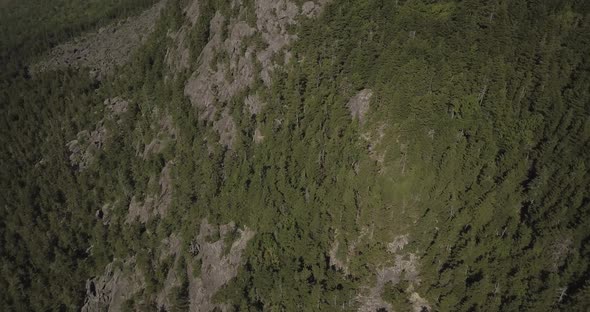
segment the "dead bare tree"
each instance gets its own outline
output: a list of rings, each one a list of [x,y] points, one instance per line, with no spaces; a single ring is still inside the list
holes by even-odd
[[[567,286],[563,287],[558,289],[559,297],[557,302],[560,303],[561,303],[561,302],[564,298],[566,296]]]
[[[190,244],[189,247],[189,253],[193,256],[195,256],[199,254],[200,252],[200,246],[197,242],[193,240]]]
[[[552,258],[552,271],[557,272],[562,263],[565,258],[570,252],[570,248],[572,244],[572,240],[569,238],[560,239],[553,244],[551,249],[552,251],[551,260]]]
[[[481,105],[484,99],[487,92],[488,86],[486,81],[479,94],[478,99],[478,105],[482,106]],[[485,80],[487,81],[487,79]]]

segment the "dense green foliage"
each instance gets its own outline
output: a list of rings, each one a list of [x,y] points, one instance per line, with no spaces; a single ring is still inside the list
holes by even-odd
[[[217,296],[238,310],[305,311],[356,309],[355,297],[364,286],[372,286],[376,270],[391,259],[386,247],[396,235],[409,234],[410,243],[405,249],[419,256],[421,284],[415,288],[438,311],[502,311],[587,310],[590,305],[590,153],[590,5],[584,1],[351,1],[333,1],[317,20],[306,20],[294,29],[299,38],[291,49],[294,60],[275,72],[271,89],[259,83],[247,92],[260,94],[267,106],[259,116],[243,114],[245,92],[223,105],[230,107],[240,133],[231,151],[216,144],[217,135],[182,94],[187,74],[168,80],[164,58],[170,39],[166,32],[184,23],[180,2],[171,0],[151,39],[113,79],[99,83],[78,72],[53,72],[30,78],[19,74],[2,82],[2,194],[0,204],[0,304],[11,310],[75,310],[83,304],[85,279],[101,273],[106,263],[133,255],[146,278],[143,304],[150,303],[169,270],[186,271],[189,254],[173,266],[169,260],[152,259],[150,250],[173,231],[189,242],[204,217],[215,223],[236,222],[256,230],[238,277]],[[98,121],[103,114],[102,100],[116,96],[127,98],[132,105],[119,122],[106,123],[112,135],[92,165],[82,172],[71,166],[66,143]],[[143,198],[149,193],[152,179],[172,159],[174,195],[169,215],[143,223],[123,223],[132,196]],[[154,111],[170,113],[178,130],[175,143],[146,159],[137,156],[136,144],[145,145],[153,137]],[[205,1],[201,21],[192,29],[189,45],[195,63],[209,36],[208,21],[216,10],[231,11],[222,1]],[[327,255],[335,240],[347,248],[369,231],[371,238],[359,240],[347,274],[330,266]],[[19,47],[36,54],[56,42],[30,48],[24,43],[39,35],[33,31],[2,46],[3,66],[20,69],[25,59],[4,58]],[[364,87],[374,91],[366,123],[351,120],[346,102]],[[387,288],[382,297],[401,311],[410,309],[406,284]],[[187,310],[188,275],[171,294],[175,311]],[[113,16],[107,6],[98,8],[93,18],[74,17],[81,29]],[[112,212],[122,220],[106,225],[95,218],[95,210],[107,203],[113,203]],[[266,135],[263,144],[254,144],[251,138],[257,127]],[[59,25],[55,37],[62,41],[70,30]],[[153,309],[135,304],[140,298],[128,302],[130,309]],[[15,23],[8,18],[1,29]],[[129,8],[141,1],[129,1]]]

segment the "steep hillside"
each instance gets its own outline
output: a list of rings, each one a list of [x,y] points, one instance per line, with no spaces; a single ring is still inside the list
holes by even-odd
[[[92,2],[86,7],[68,0],[56,2],[51,10],[74,13],[61,19],[46,18],[44,4],[30,0],[5,4],[19,9],[0,24],[2,30],[34,23],[16,21],[20,15],[40,12],[38,24],[19,35],[3,34],[1,86],[2,167],[0,225],[0,305],[16,311],[512,311],[587,311],[590,307],[590,61],[590,5],[584,1],[493,2],[477,0],[462,1],[192,0]],[[71,31],[61,22],[80,26]]]

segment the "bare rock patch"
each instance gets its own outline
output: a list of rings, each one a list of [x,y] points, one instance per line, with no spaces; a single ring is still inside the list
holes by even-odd
[[[153,129],[157,129],[157,133],[150,143],[144,146],[143,152],[139,151],[137,153],[142,155],[143,159],[147,159],[150,155],[162,153],[163,151],[171,142],[176,140],[177,130],[173,120],[172,116],[165,114],[161,116],[156,113],[157,122],[152,124],[151,127]]]
[[[84,304],[81,311],[84,312],[121,311],[123,303],[137,292],[145,287],[145,283],[142,274],[137,271],[129,273],[124,273],[123,268],[128,267],[133,267],[135,264],[135,259],[131,258],[119,265],[115,262],[109,263],[106,267],[103,275],[90,279],[86,283],[86,296]]]
[[[259,128],[256,128],[254,132],[253,141],[257,144],[259,144],[263,142],[264,140],[264,136]]]
[[[82,36],[72,41],[54,47],[44,59],[31,67],[33,73],[71,67],[78,68],[89,67],[99,79],[103,76],[109,74],[117,66],[121,66],[129,61],[134,51],[141,46],[153,31],[160,12],[165,6],[166,0],[162,0],[158,3],[138,16],[128,18],[123,21],[115,22],[96,31]]]
[[[172,183],[171,170],[173,163],[169,161],[162,170],[158,179],[159,192],[156,194],[150,194],[142,201],[138,200],[136,196],[133,196],[129,205],[128,212],[126,219],[127,223],[137,220],[143,223],[147,222],[152,217],[156,215],[165,216],[172,201]]]
[[[409,240],[408,234],[395,237],[392,242],[388,244],[388,251],[393,257],[390,265],[385,265],[376,269],[375,282],[373,286],[365,288],[356,298],[360,305],[358,309],[359,312],[365,312],[382,310],[389,311],[393,311],[391,304],[382,299],[383,289],[389,282],[394,286],[398,284],[403,280],[408,282],[410,286],[405,291],[414,311],[430,311],[431,308],[426,300],[420,297],[418,293],[414,291],[414,285],[420,285],[419,270],[418,271],[419,259],[413,252],[401,253]]]
[[[214,302],[213,297],[220,289],[236,277],[238,270],[243,263],[243,255],[248,243],[254,236],[255,232],[246,227],[242,228],[237,227],[233,222],[219,225],[210,224],[205,218],[199,227],[199,231],[189,245],[189,250],[183,251],[182,246],[186,246],[178,236],[173,234],[162,240],[158,248],[153,251],[153,260],[160,265],[167,259],[172,259],[172,266],[168,268],[164,282],[152,298],[139,298],[138,303],[146,303],[155,304],[159,311],[169,311],[173,309],[169,296],[175,287],[181,286],[182,277],[177,274],[185,274],[188,281],[188,307],[190,311],[227,311],[228,304]],[[124,303],[136,294],[141,295],[146,286],[141,270],[136,264],[135,257],[130,257],[124,261],[116,260],[108,264],[102,274],[86,281],[86,295],[82,312],[121,311]],[[175,268],[179,261],[184,261],[187,260],[186,271],[179,271]],[[193,271],[198,269],[200,273],[198,277],[193,276]]]
[[[348,101],[347,106],[350,111],[352,119],[358,119],[361,124],[364,123],[366,115],[368,111],[371,98],[373,94],[372,90],[368,89],[363,89]]]
[[[70,153],[69,157],[71,165],[76,167],[80,171],[86,169],[94,160],[96,153],[100,150],[102,150],[109,134],[107,129],[105,126],[105,120],[113,120],[119,124],[121,121],[121,115],[127,111],[129,102],[119,97],[104,100],[105,109],[104,112],[104,118],[97,123],[93,131],[85,130],[81,131],[76,135],[76,139],[70,141],[66,145]]]
[[[225,17],[219,11],[215,14],[210,23],[211,38],[199,56],[199,65],[196,71],[192,73],[185,86],[184,93],[199,110],[201,120],[216,122],[215,129],[220,136],[220,144],[225,145],[230,148],[233,141],[227,131],[231,129],[230,124],[234,124],[231,116],[223,111],[221,123],[214,121],[217,112],[223,104],[253,85],[257,78],[261,78],[267,87],[271,84],[271,74],[279,65],[275,63],[274,57],[280,53],[285,53],[285,62],[291,58],[286,48],[292,40],[296,39],[296,35],[289,33],[289,27],[297,23],[297,17],[301,16],[302,11],[298,5],[288,0],[255,0],[256,25],[253,29],[243,18],[242,13],[232,17]],[[259,114],[260,106],[255,97],[249,97],[246,104],[251,114]],[[308,16],[312,16],[314,12],[318,12],[326,1],[308,3],[306,7]],[[261,48],[247,39],[259,35],[266,46]],[[227,38],[223,38],[223,28],[226,23],[228,31]],[[231,6],[241,5],[240,1],[234,1]],[[261,68],[257,68],[257,63],[261,64]],[[219,60],[220,54],[224,57]]]
[[[245,100],[245,106],[249,114],[253,115],[257,115],[261,113],[264,104],[260,98],[257,94],[252,94],[254,95],[248,95]]]
[[[95,130],[91,131],[84,130],[78,133],[75,139],[67,143],[67,146],[70,152],[70,163],[80,171],[86,169],[94,160],[96,152],[102,148],[107,136],[108,131],[101,122]]]
[[[233,223],[217,226],[209,224],[207,220],[203,220],[201,224],[199,233],[195,240],[199,247],[199,251],[196,256],[201,262],[201,276],[195,279],[190,279],[189,291],[191,311],[213,311],[216,307],[223,310],[224,306],[213,302],[213,296],[225,285],[237,275],[238,269],[242,263],[242,256],[248,243],[253,237],[255,232],[247,228],[240,229]],[[230,242],[229,251],[226,253],[223,251],[227,248],[226,243],[231,236],[236,238]],[[210,237],[218,237],[218,240],[212,241]]]

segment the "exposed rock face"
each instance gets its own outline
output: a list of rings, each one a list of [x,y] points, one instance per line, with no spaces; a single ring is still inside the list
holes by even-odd
[[[273,63],[272,59],[275,54],[284,50],[287,46],[297,36],[288,33],[288,26],[296,24],[296,18],[299,13],[299,7],[295,4],[287,0],[257,0],[255,4],[256,8],[257,22],[257,29],[260,33],[268,45],[264,50],[258,53],[257,58],[262,65],[261,78],[268,87],[271,83],[271,73],[277,65]]]
[[[359,304],[358,311],[362,312],[387,311],[393,311],[392,305],[388,302],[382,299],[382,295],[385,287],[389,282],[393,286],[397,285],[402,281],[407,281],[409,284],[409,288],[404,290],[409,302],[412,304],[412,310],[417,312],[430,311],[431,308],[426,300],[420,297],[418,293],[414,291],[414,286],[420,283],[418,267],[419,259],[414,253],[403,253],[403,249],[409,242],[409,234],[396,236],[391,242],[387,244],[387,250],[392,256],[391,260],[376,269],[375,274],[375,281],[373,285],[366,287],[357,295],[356,300]],[[370,229],[364,228],[356,239],[349,244],[345,258],[341,259],[337,257],[338,250],[342,248],[338,239],[338,232],[335,233],[335,238],[329,253],[329,263],[333,268],[341,271],[346,274],[351,274],[348,265],[354,254],[357,245],[364,239],[371,239],[372,235]]]
[[[418,268],[418,257],[412,253],[401,253],[404,247],[408,242],[408,234],[396,237],[392,242],[388,244],[388,250],[393,256],[393,265],[384,267],[378,268],[376,272],[376,281],[374,285],[366,290],[366,293],[360,294],[357,298],[361,305],[358,310],[360,312],[378,311],[379,310],[392,311],[392,305],[381,298],[385,284],[391,283],[394,287],[402,280],[408,281],[411,285],[405,290],[412,305],[413,310],[418,312],[425,311],[430,311],[431,308],[426,300],[420,297],[419,294],[413,291],[415,285],[420,283]]]
[[[342,260],[338,258],[337,254],[340,247],[340,242],[336,239],[329,252],[329,265],[334,268],[343,272],[346,274],[349,274],[348,267],[347,258],[346,260]]]
[[[360,90],[360,92],[348,101],[347,106],[349,108],[351,115],[353,119],[358,119],[361,124],[364,123],[366,114],[369,109],[370,100],[373,94],[372,90],[368,89]]]
[[[395,237],[393,241],[387,245],[388,251],[393,254],[398,253],[396,252],[400,251],[408,244],[409,240],[409,235],[405,234],[407,235],[402,235]]]
[[[362,134],[361,137],[363,139],[368,143],[367,147],[368,149],[369,157],[375,161],[376,161],[380,168],[379,172],[383,173],[385,169],[384,164],[386,154],[388,150],[383,148],[383,139],[385,136],[387,126],[385,123],[381,123],[376,129],[372,129]],[[397,143],[399,143],[399,136],[396,140]]]
[[[67,143],[67,146],[71,154],[69,158],[72,165],[77,167],[79,171],[86,169],[94,159],[94,155],[97,150],[101,149],[106,138],[107,134],[107,129],[101,124],[96,129],[91,132],[85,130],[78,133],[76,139]]]
[[[222,35],[222,29],[225,19],[221,14],[217,13],[211,21],[211,27],[212,38],[202,51],[199,68],[189,79],[185,87],[185,93],[190,99],[192,104],[199,108],[201,119],[212,121],[214,126],[221,138],[220,143],[230,148],[235,134],[235,123],[227,111],[223,111],[221,120],[215,120],[215,114],[218,109],[215,103],[226,103],[235,95],[253,83],[254,77],[253,47],[248,47],[245,52],[241,54],[241,40],[254,34],[254,29],[241,21],[234,22],[231,28],[230,37],[223,42]],[[214,63],[215,53],[227,53],[229,57],[229,65],[221,62]],[[225,78],[231,76],[231,81]]]
[[[119,116],[127,111],[129,103],[121,98],[117,97],[112,99],[108,99],[104,101],[105,107],[105,117],[97,123],[94,130],[91,131],[85,130],[79,132],[74,140],[70,141],[66,145],[71,153],[69,158],[72,166],[76,166],[79,170],[84,170],[93,162],[95,154],[98,150],[101,150],[108,136],[108,131],[104,125],[105,119],[110,120],[114,120],[119,123],[120,121]]]
[[[156,215],[165,216],[172,200],[172,191],[171,168],[174,164],[172,162],[168,162],[162,170],[158,181],[159,191],[156,195],[148,195],[143,202],[138,201],[135,196],[131,200],[126,221],[127,222],[131,222],[138,220],[144,223],[148,221],[152,216]]]
[[[266,86],[270,86],[272,71],[280,65],[273,61],[274,56],[281,53],[285,53],[285,62],[289,61],[290,55],[287,49],[288,45],[298,37],[294,34],[290,34],[288,30],[290,26],[297,24],[298,17],[303,16],[310,18],[315,17],[320,14],[324,7],[330,0],[325,0],[307,1],[299,8],[293,1],[285,0],[256,0],[255,4],[256,8],[257,21],[256,26],[258,31],[267,44],[265,49],[257,53],[257,58],[262,66],[262,70],[260,76]]]
[[[115,98],[105,100],[103,105],[106,105],[107,111],[107,118],[111,119],[115,118],[119,115],[124,113],[127,112],[129,103],[125,100],[119,97],[115,97]]]
[[[264,140],[264,136],[259,128],[256,128],[254,133],[253,140],[256,144],[259,144],[263,142]]]
[[[138,291],[145,287],[143,276],[137,271],[129,273],[123,271],[123,267],[131,267],[135,265],[135,259],[132,258],[117,266],[115,262],[106,265],[104,275],[88,280],[86,284],[86,297],[84,305],[80,311],[85,312],[121,311],[122,306],[125,301],[130,298]]]
[[[190,23],[181,26],[181,27],[177,32],[168,34],[174,41],[174,45],[168,49],[165,58],[166,63],[173,73],[177,73],[185,69],[188,69],[190,64],[190,51],[188,47],[188,37],[191,28],[195,25],[200,14],[200,1],[194,0],[189,3],[189,4],[184,10],[184,14]]]
[[[308,17],[314,17],[318,15],[321,11],[323,6],[327,1],[319,1],[320,5],[315,5],[317,4],[312,1],[306,1],[302,6],[302,14]]]
[[[201,261],[200,276],[192,279],[194,267],[189,263],[186,273],[189,277],[189,305],[190,311],[212,311],[216,309],[226,311],[227,305],[213,302],[213,296],[225,285],[236,276],[239,268],[242,263],[242,256],[249,240],[254,236],[254,232],[248,229],[238,229],[233,223],[217,226],[209,224],[206,220],[202,220],[199,233],[191,245],[189,252],[196,259]],[[173,287],[178,286],[179,280],[175,273],[172,269],[168,274],[162,290],[158,295],[158,307],[168,310],[171,308],[167,301],[167,296]],[[175,263],[180,253],[181,241],[174,235],[163,241],[165,253],[160,257],[176,255]],[[213,236],[217,240],[212,240]],[[232,246],[227,246],[228,242]]]
[[[254,232],[247,228],[243,229],[239,229],[232,223],[217,227],[209,224],[205,219],[201,225],[199,234],[196,239],[196,243],[200,246],[199,252],[196,257],[201,260],[201,277],[190,280],[189,288],[190,300],[190,311],[212,311],[216,308],[226,310],[225,304],[214,304],[212,296],[237,275],[238,269],[242,262],[242,256],[249,240],[253,238]],[[233,235],[238,236],[233,242],[227,254],[224,254],[225,240]],[[216,236],[221,237],[216,241],[210,242],[212,236]]]
[[[216,130],[220,137],[219,139],[219,143],[225,146],[232,147],[233,143],[235,137],[236,127],[235,123],[232,117],[229,113],[229,109],[225,108],[223,111],[220,119],[214,122],[213,128]]]
[[[159,249],[160,251],[159,262],[169,257],[173,257],[173,267],[168,272],[162,288],[157,295],[156,302],[157,307],[161,310],[168,311],[172,311],[173,307],[169,301],[170,296],[174,288],[181,286],[180,276],[178,276],[177,272],[174,268],[175,266],[181,259],[182,249],[181,251],[182,244],[181,240],[173,233],[169,237],[164,239]]]
[[[429,304],[427,300],[421,297],[417,292],[412,292],[409,299],[412,305],[412,308],[413,312],[428,312],[432,309]]]
[[[215,117],[223,104],[228,102],[235,96],[251,87],[257,79],[262,79],[266,85],[270,85],[272,71],[279,66],[274,60],[275,56],[281,53],[285,53],[285,61],[289,59],[286,49],[288,45],[296,36],[288,32],[288,27],[295,24],[302,11],[295,3],[287,0],[255,0],[256,28],[251,27],[245,20],[244,10],[240,10],[238,16],[226,17],[217,12],[211,21],[210,26],[211,39],[204,48],[200,56],[198,69],[192,74],[185,86],[185,93],[193,105],[199,109],[201,120],[211,121],[220,138],[220,144],[231,148],[235,135],[235,123],[229,112],[223,111],[220,119]],[[319,13],[326,1],[310,2],[305,5],[305,16],[312,17]],[[266,46],[260,50],[255,43],[245,40],[254,36],[260,36]],[[256,105],[255,98],[250,98],[251,114],[259,114],[260,105]],[[227,20],[228,38],[223,38],[223,28]],[[180,30],[177,40],[182,41],[185,36]],[[220,61],[215,57],[221,54],[225,56],[225,61]],[[231,6],[241,5],[239,1],[234,1]],[[258,62],[261,66],[259,72],[256,66]]]
[[[102,221],[103,225],[109,225],[110,221],[110,215],[113,205],[108,203],[106,204],[105,204],[99,209],[95,212],[95,216],[98,220]]]
[[[257,94],[253,94],[246,97],[244,102],[245,106],[244,109],[244,113],[250,116],[258,115],[261,113],[262,109],[265,105]],[[260,127],[257,127],[254,132],[252,140],[253,139],[254,143],[259,144],[263,142],[264,136],[261,131]]]
[[[250,95],[246,97],[245,101],[245,105],[247,110],[249,114],[254,115],[259,115],[264,105],[261,100],[260,97],[256,94],[252,95]]]
[[[155,250],[154,259],[158,262],[170,257],[174,259],[174,264],[181,260],[181,255],[194,258],[188,260],[186,272],[188,279],[189,305],[190,311],[202,311],[227,310],[228,305],[213,302],[213,296],[225,285],[236,276],[239,268],[242,264],[242,257],[247,244],[254,237],[254,232],[248,228],[240,229],[233,223],[216,226],[209,224],[207,220],[203,220],[198,234],[190,245],[196,247],[186,253],[182,252],[182,240],[173,234],[162,241],[160,246]],[[140,294],[138,301],[145,303],[155,304],[160,311],[169,311],[173,308],[169,300],[169,296],[174,287],[180,286],[180,277],[174,268],[169,268],[163,285],[152,298],[144,298],[140,295],[146,286],[141,270],[137,266],[133,257],[124,262],[116,261],[107,265],[104,274],[87,280],[85,305],[81,310],[85,312],[112,311],[121,311],[123,304],[135,294]],[[198,269],[192,266],[193,260],[200,260],[200,276],[193,278],[193,270]]]
[[[143,159],[147,159],[150,155],[157,154],[161,153],[171,142],[176,140],[177,130],[174,124],[172,117],[169,115],[164,114],[162,117],[157,114],[156,118],[158,119],[157,123],[153,123],[150,128],[154,129],[157,128],[157,132],[155,136],[150,143],[146,145],[141,153]]]
[[[554,242],[551,246],[546,252],[550,252],[551,266],[551,272],[558,272],[560,267],[563,263],[567,256],[571,253],[572,243],[572,239],[569,237],[562,237]],[[502,232],[502,237],[504,234]]]
[[[70,42],[59,45],[52,49],[46,59],[32,66],[32,73],[43,71],[71,67],[79,68],[88,66],[99,79],[113,70],[115,66],[123,65],[129,61],[133,53],[147,38],[153,32],[159,13],[165,5],[167,0],[163,0],[137,17],[131,17],[123,21],[117,22],[102,28],[96,32],[87,34],[82,37]]]

